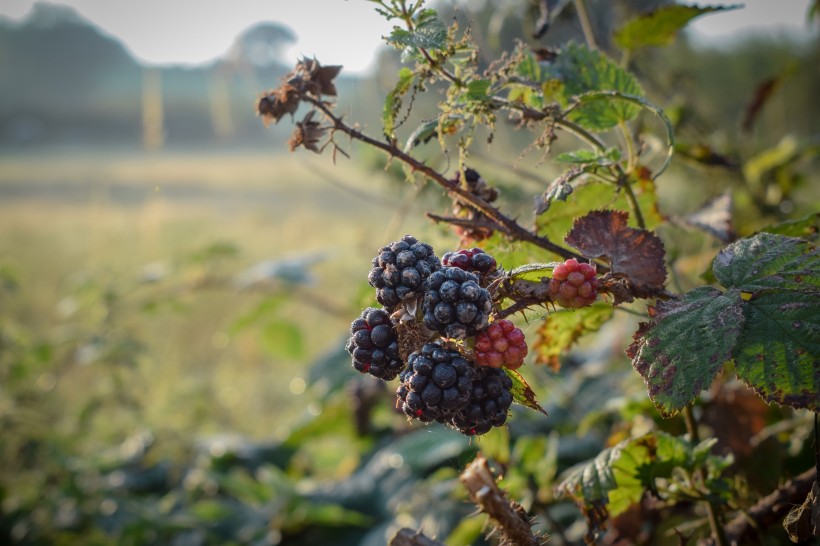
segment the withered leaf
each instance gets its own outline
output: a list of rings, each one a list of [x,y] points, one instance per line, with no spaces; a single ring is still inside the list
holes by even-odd
[[[323,127],[317,122],[312,120],[315,111],[311,110],[305,116],[302,121],[297,122],[289,142],[290,151],[292,152],[301,145],[307,149],[319,154],[321,150],[317,145],[326,132],[327,128]]]
[[[284,83],[282,86],[269,92],[261,97],[257,105],[257,114],[263,118],[263,122],[267,125],[271,122],[276,123],[286,114],[294,114],[298,108],[300,103],[297,89],[288,83]]]
[[[632,228],[627,225],[628,213],[623,211],[602,210],[593,212],[576,220],[565,241],[580,251],[587,258],[603,258],[610,262],[611,273],[622,274],[630,281],[633,294],[638,297],[650,297],[662,292],[667,273],[664,262],[665,251],[662,241],[655,235],[647,230]]]
[[[337,96],[337,91],[333,81],[338,75],[342,69],[342,65],[321,66],[319,62],[315,59],[304,58],[297,64],[294,76],[300,77],[305,86],[305,90],[318,97],[322,95]]]
[[[535,393],[523,377],[516,371],[505,368],[503,369],[512,381],[513,385],[511,391],[515,402],[548,416],[547,412],[537,401]]]

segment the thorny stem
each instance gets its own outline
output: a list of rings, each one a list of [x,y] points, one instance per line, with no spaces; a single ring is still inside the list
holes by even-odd
[[[556,244],[544,237],[538,235],[525,228],[476,195],[463,188],[455,182],[448,179],[431,167],[420,162],[393,144],[377,140],[345,124],[341,118],[336,116],[323,101],[307,95],[302,95],[302,99],[308,102],[321,111],[333,124],[333,130],[341,131],[353,139],[360,141],[377,148],[398,159],[446,189],[449,193],[454,194],[470,206],[483,213],[502,228],[506,235],[516,240],[525,241],[558,255],[565,259],[573,258],[584,259],[580,255]]]
[[[717,508],[713,502],[707,499],[705,503],[709,523],[715,543],[719,546],[729,546],[724,530],[720,522]],[[700,439],[697,427],[697,423],[695,419],[691,404],[684,406],[683,413],[689,437],[693,444],[699,443]],[[703,468],[698,468],[696,472],[701,481],[705,481],[705,473]]]

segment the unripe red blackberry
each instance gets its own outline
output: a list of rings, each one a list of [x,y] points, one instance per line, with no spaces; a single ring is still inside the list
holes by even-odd
[[[579,263],[576,259],[572,258],[553,268],[553,276],[549,283],[549,295],[556,304],[566,308],[579,308],[587,306],[593,303],[597,297],[598,281],[594,265],[586,263]]]
[[[424,295],[423,284],[429,275],[441,267],[439,259],[435,256],[433,248],[428,244],[419,241],[414,237],[407,235],[401,239],[381,248],[378,254],[372,261],[372,268],[368,276],[369,284],[376,289],[376,298],[386,309],[393,311],[402,302],[411,301]]]
[[[503,319],[494,322],[476,336],[475,349],[475,361],[480,366],[498,368],[502,366],[515,370],[521,366],[528,351],[526,340],[522,330],[518,328],[509,320]]]
[[[465,408],[470,399],[475,371],[473,365],[455,350],[447,349],[436,343],[427,343],[418,351],[411,353],[408,359],[408,367],[401,374],[401,383],[397,390],[397,403],[408,416],[427,422],[435,420],[445,422],[461,409]]]
[[[478,367],[476,372],[472,387],[472,392],[469,403],[451,418],[450,423],[463,434],[470,436],[484,434],[494,427],[503,425],[506,421],[509,409],[513,400],[512,391],[512,380],[503,370],[495,368]]]
[[[368,373],[373,376],[387,381],[394,379],[405,366],[399,355],[399,349],[397,336],[389,316],[383,309],[367,308],[362,312],[361,316],[351,323],[350,331],[351,335],[346,345],[346,350],[351,354],[354,368],[361,373]]]
[[[486,327],[492,307],[491,296],[487,289],[480,287],[478,277],[457,267],[445,267],[430,275],[424,284],[425,292],[423,303],[423,318],[425,325],[449,338],[462,339],[475,334]]]
[[[480,248],[474,248],[470,249],[464,249],[452,252],[447,252],[442,258],[442,265],[448,267],[457,267],[467,271],[475,273],[479,275],[484,275],[491,272],[497,268],[496,260],[490,255],[486,253]]]

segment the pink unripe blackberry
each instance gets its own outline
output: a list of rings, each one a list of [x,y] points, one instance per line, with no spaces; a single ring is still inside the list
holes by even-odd
[[[503,366],[512,369],[516,369],[522,365],[528,350],[524,333],[508,320],[502,319],[494,322],[483,331],[476,336],[475,349],[475,360],[478,365],[487,367],[498,368]]]
[[[555,267],[553,271],[553,276],[549,283],[549,295],[556,304],[566,308],[579,308],[587,306],[593,303],[597,297],[598,281],[594,265],[586,263],[579,263],[574,257]]]

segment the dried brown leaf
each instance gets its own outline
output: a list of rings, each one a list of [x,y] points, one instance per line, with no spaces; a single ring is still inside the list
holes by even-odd
[[[593,212],[576,220],[565,241],[577,249],[586,257],[595,259],[602,258],[610,262],[611,273],[625,275],[630,284],[632,294],[638,297],[650,297],[661,293],[666,279],[666,270],[664,262],[665,250],[662,242],[655,234],[643,229],[632,228],[627,225],[628,213],[623,211],[602,210]]]
[[[319,154],[322,150],[317,145],[328,129],[320,126],[319,122],[313,121],[312,118],[316,111],[312,110],[305,115],[302,121],[297,122],[289,142],[290,151],[292,152],[301,145],[307,149]]]
[[[298,108],[300,101],[297,88],[285,82],[282,86],[269,92],[261,97],[257,105],[257,114],[263,118],[263,122],[267,125],[272,122],[277,123],[286,114],[294,114]]]

